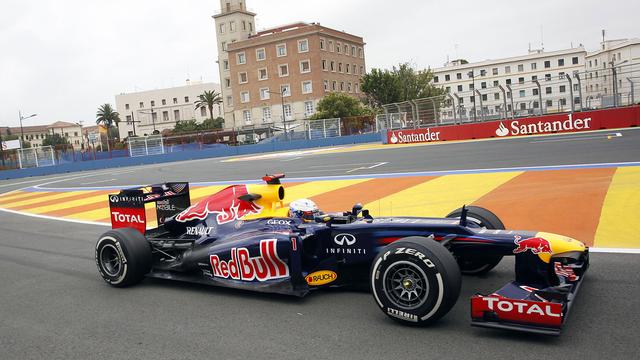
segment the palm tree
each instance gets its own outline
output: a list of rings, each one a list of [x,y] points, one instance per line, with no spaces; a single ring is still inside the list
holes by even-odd
[[[100,106],[96,114],[97,117],[96,124],[100,125],[102,123],[106,127],[107,131],[107,145],[110,149],[109,140],[109,131],[113,124],[118,125],[120,121],[119,113],[114,110],[111,104],[106,103]]]
[[[220,105],[223,101],[220,93],[218,93],[214,90],[205,90],[204,93],[199,95],[198,99],[195,103],[195,110],[205,107],[209,109],[210,118],[212,122],[214,121],[213,114],[213,109],[214,105]]]

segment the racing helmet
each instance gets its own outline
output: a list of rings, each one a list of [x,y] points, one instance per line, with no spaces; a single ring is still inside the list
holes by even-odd
[[[314,221],[316,216],[320,214],[320,211],[317,205],[312,201],[308,199],[299,199],[292,201],[289,205],[289,216],[299,218],[306,222]]]

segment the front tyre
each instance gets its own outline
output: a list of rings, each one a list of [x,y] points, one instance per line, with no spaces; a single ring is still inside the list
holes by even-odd
[[[123,228],[109,231],[103,234],[99,239],[96,245],[95,254],[96,265],[101,276],[107,283],[115,287],[125,287],[139,283],[150,270],[152,261],[151,248],[148,242],[140,232],[130,228]]]
[[[461,281],[460,271],[454,258],[450,252],[440,244],[432,240],[422,237],[408,237],[398,241],[394,242],[383,249],[374,260],[371,271],[370,279],[374,298],[383,312],[394,320],[411,325],[426,325],[434,322],[446,314],[456,302],[460,293]]]

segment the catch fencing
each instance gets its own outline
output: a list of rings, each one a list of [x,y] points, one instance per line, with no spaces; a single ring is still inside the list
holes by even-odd
[[[467,80],[448,83],[439,81],[438,85],[449,89],[446,95],[383,105],[384,114],[378,116],[377,125],[380,129],[417,128],[440,125],[469,123],[561,113],[623,107],[640,103],[640,61],[611,66],[592,68],[586,71],[577,71],[570,73],[550,71],[542,77],[520,75],[516,72],[511,76],[490,77],[486,72],[477,73],[471,71],[463,77]]]

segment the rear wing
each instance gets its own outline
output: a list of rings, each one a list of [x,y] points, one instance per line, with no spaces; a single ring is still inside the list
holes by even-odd
[[[117,194],[109,194],[109,201],[112,229],[129,227],[137,230],[144,235],[146,231],[147,219],[145,207],[146,203],[155,203],[156,207],[156,213],[158,225],[162,224],[169,218],[181,212],[190,206],[189,185],[187,182],[173,182],[169,183],[159,184],[136,188],[124,189]]]

